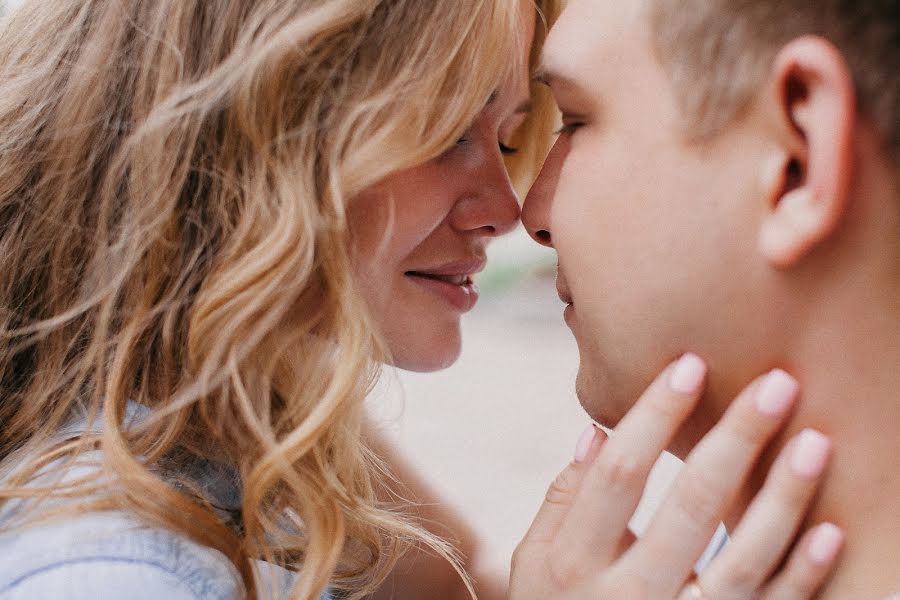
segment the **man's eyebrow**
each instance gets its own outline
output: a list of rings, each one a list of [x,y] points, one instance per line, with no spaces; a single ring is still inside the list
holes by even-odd
[[[536,70],[533,76],[533,81],[540,83],[549,87],[552,77],[548,69],[545,65],[541,64]]]
[[[550,87],[557,85],[563,85],[575,88],[580,88],[580,84],[575,78],[564,73],[553,69],[552,67],[543,64],[536,69],[533,78],[534,81]]]

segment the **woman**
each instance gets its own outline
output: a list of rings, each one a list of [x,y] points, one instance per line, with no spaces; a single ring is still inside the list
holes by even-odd
[[[380,361],[425,371],[447,366],[459,353],[459,316],[475,304],[471,276],[482,267],[487,241],[514,227],[519,209],[502,161],[514,139],[538,139],[547,122],[539,106],[528,117],[529,57],[539,51],[542,26],[533,40],[535,10],[531,4],[405,0],[227,1],[222,2],[62,0],[27,4],[9,19],[0,36],[0,330],[0,447],[2,518],[0,594],[31,598],[57,594],[66,581],[78,581],[76,597],[225,598],[275,594],[290,587],[291,598],[315,598],[326,588],[355,599],[377,590],[405,547],[417,543],[458,564],[447,544],[383,502],[382,462],[361,443],[362,401]],[[542,152],[534,143],[516,158],[526,165]],[[282,565],[298,574],[287,579],[267,565]],[[538,3],[552,18],[555,1]]]

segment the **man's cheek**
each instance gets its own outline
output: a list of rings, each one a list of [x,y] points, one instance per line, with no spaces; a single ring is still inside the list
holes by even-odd
[[[551,214],[551,229],[554,240],[557,244],[557,249],[561,251],[567,246],[576,245],[581,245],[590,240],[595,224],[595,215],[591,214],[590,206],[577,196],[577,193],[557,194],[558,199]]]

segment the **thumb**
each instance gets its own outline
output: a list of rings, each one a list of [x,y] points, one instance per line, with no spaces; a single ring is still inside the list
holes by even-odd
[[[598,455],[603,444],[608,437],[597,425],[591,424],[584,431],[576,447],[575,458],[553,481],[537,514],[519,547],[546,543],[554,539],[567,515],[589,466]]]

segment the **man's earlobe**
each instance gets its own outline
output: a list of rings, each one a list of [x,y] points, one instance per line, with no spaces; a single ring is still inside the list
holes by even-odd
[[[823,218],[818,203],[809,187],[800,187],[782,196],[775,211],[766,218],[761,229],[759,241],[762,253],[775,267],[786,268],[798,263],[821,237]]]
[[[774,90],[766,101],[773,102],[775,110],[766,113],[777,115],[775,142],[778,148],[763,167],[761,179],[767,204],[759,235],[760,250],[769,262],[779,268],[790,268],[835,233],[847,213],[854,152],[854,129],[856,121],[855,94],[850,70],[840,52],[827,40],[811,35],[791,41],[779,53],[772,68],[769,89]]]

